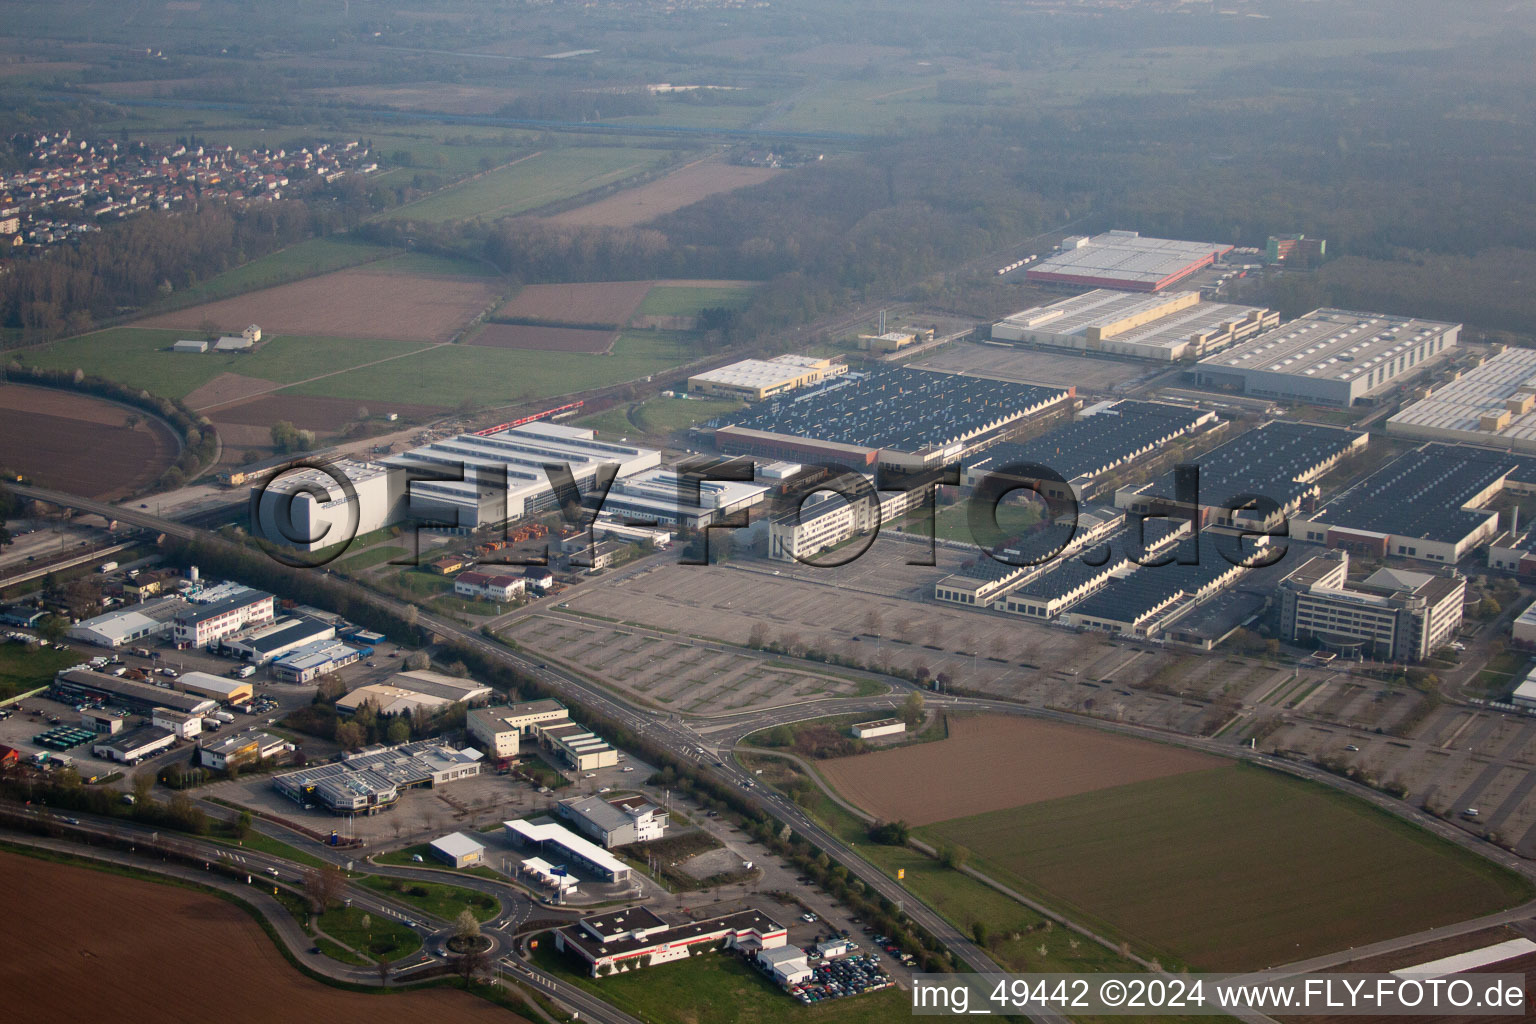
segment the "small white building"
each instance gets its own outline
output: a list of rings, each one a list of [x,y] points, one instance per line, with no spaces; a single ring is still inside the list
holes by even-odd
[[[813,973],[809,965],[806,953],[799,947],[790,945],[760,950],[757,955],[757,962],[770,972],[775,981],[786,987],[810,981]]]
[[[430,849],[435,856],[457,868],[462,868],[482,863],[484,859],[485,847],[470,837],[461,832],[456,832],[430,842]]]
[[[853,737],[864,739],[906,733],[906,723],[900,719],[889,718],[863,723],[855,724],[852,728]]]
[[[155,708],[152,713],[152,726],[171,732],[177,739],[190,739],[202,733],[203,720],[202,716],[165,708]]]
[[[1536,602],[1522,612],[1511,624],[1511,641],[1516,646],[1526,648],[1536,648]]]
[[[208,349],[208,342],[204,340],[183,339],[175,342],[172,346],[172,351],[176,353],[206,353]]]
[[[92,743],[92,752],[94,756],[129,764],[133,764],[172,745],[175,741],[175,734],[150,724]]]
[[[1523,681],[1517,686],[1509,699],[1517,707],[1528,710],[1536,710],[1536,678],[1533,678],[1533,674],[1527,674]]]

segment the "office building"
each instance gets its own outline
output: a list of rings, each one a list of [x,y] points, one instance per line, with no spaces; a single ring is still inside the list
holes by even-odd
[[[1348,578],[1349,558],[1347,551],[1332,551],[1310,559],[1282,579],[1275,593],[1276,626],[1279,634],[1296,643],[1313,643],[1338,653],[1385,661],[1422,661],[1452,640],[1462,623],[1467,579],[1448,565],[1431,574],[1384,567],[1360,582]]]

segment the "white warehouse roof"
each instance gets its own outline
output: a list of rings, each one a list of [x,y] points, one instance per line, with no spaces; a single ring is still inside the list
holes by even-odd
[[[480,854],[485,850],[485,846],[461,832],[454,832],[431,842],[431,847],[456,860]]]

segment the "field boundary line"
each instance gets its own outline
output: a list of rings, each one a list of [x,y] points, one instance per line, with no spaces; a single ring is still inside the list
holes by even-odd
[[[321,374],[302,380],[286,383],[276,384],[272,387],[246,395],[232,401],[192,409],[196,412],[215,411],[239,403],[294,387],[342,374],[419,354],[452,344],[452,342],[428,343],[421,348]]]

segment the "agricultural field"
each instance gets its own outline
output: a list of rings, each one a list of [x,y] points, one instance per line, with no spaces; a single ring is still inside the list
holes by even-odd
[[[564,200],[646,170],[657,163],[662,154],[657,151],[615,146],[605,147],[590,146],[547,149],[515,160],[473,179],[382,214],[385,219],[436,222],[467,219],[505,217]]]
[[[555,950],[552,935],[544,933],[533,958],[540,967],[563,980],[592,992],[624,1011],[656,1024],[700,1024],[717,1018],[719,1007],[729,1007],[731,1020],[739,1024],[881,1024],[909,1014],[908,996],[893,987],[874,993],[803,1006],[785,994],[761,974],[728,952],[705,951],[688,959],[633,972],[593,980],[583,971],[584,964]]]
[[[496,311],[495,316],[503,318],[573,324],[603,324],[624,325],[647,298],[652,289],[652,283],[647,281],[613,281],[560,284],[528,284]]]
[[[641,316],[695,316],[704,308],[743,308],[751,299],[756,286],[750,283],[730,285],[677,284],[659,283],[652,287],[636,312]]]
[[[884,820],[899,820],[921,825],[1096,791],[1140,781],[1211,769],[1224,762],[1208,755],[1081,727],[1012,716],[951,717],[948,739],[821,762],[820,768],[832,785],[854,804]]]
[[[48,369],[88,368],[92,373],[167,397],[185,399],[193,409],[206,409],[281,386],[348,368],[422,350],[424,343],[291,335],[269,336],[251,353],[174,353],[169,347],[187,332],[116,328],[55,342],[17,354],[22,363]],[[196,392],[225,375],[243,377],[200,396]]]
[[[625,227],[639,225],[713,195],[763,183],[779,173],[776,169],[731,165],[715,157],[690,163],[653,181],[552,216],[552,222],[572,225]]]
[[[129,408],[83,394],[12,384],[0,384],[0,465],[29,476],[38,484],[96,498],[121,498],[154,482],[180,454],[180,442],[165,423]],[[129,427],[129,416],[139,421]]]
[[[340,271],[140,320],[136,326],[191,331],[237,331],[252,323],[260,325],[265,333],[445,342],[490,305],[501,291],[498,283],[486,277],[447,277],[440,273],[382,273],[362,268]]]
[[[1487,914],[1531,898],[1531,885],[1495,865],[1353,798],[1264,769],[1234,764],[929,824],[918,830],[923,839],[967,847],[974,867],[1131,943],[1133,950],[1210,971],[1262,968]]]
[[[655,707],[686,714],[713,715],[837,696],[863,696],[884,691],[884,684],[836,675],[834,669],[824,673],[805,666],[730,648],[720,650],[699,646],[687,637],[645,635],[620,624],[561,615],[540,615],[522,618],[500,635],[527,649],[562,664],[630,697]]]
[[[398,252],[345,236],[312,238],[259,258],[173,294],[169,301],[178,307],[215,301],[248,292],[376,261]]]
[[[696,357],[691,338],[665,332],[624,332],[607,355],[586,355],[458,344],[436,348],[376,366],[364,367],[298,385],[282,393],[289,395],[320,395],[374,403],[408,403],[456,408],[465,403],[497,406],[625,382],[671,369]]]
[[[486,1023],[522,1020],[506,1010],[455,989],[392,993],[387,996],[349,992],[314,981],[295,970],[246,912],[216,897],[177,887],[1,852],[0,867],[8,881],[8,927],[0,941],[8,1012],[21,1020],[87,1020],[98,1016],[107,1004],[125,1020],[157,1020],[186,1016],[245,1024],[261,1024],[280,1019],[347,1020],[366,1019],[375,1024],[407,1024],[440,1017]],[[123,928],[124,920],[157,921],[158,928]],[[192,990],[185,985],[188,977],[202,979]]]
[[[485,347],[590,354],[603,354],[608,352],[618,337],[617,331],[589,330],[538,325],[489,323],[483,325],[466,339],[466,344]]]

